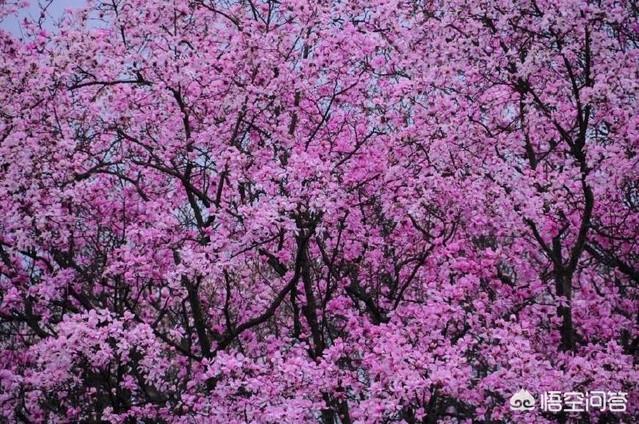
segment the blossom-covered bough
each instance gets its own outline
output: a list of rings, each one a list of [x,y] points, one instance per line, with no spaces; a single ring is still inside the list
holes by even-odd
[[[481,1],[91,0],[81,9],[70,11],[56,24],[24,21],[21,37],[0,31],[0,418],[12,422],[320,423],[631,422],[639,417],[639,100],[639,4],[634,1],[536,0]],[[629,393],[626,412],[510,411],[508,398],[522,388],[532,393],[604,390]],[[13,20],[14,2],[1,1],[0,17]]]

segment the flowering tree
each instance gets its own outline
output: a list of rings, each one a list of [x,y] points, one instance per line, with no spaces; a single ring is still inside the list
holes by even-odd
[[[318,423],[628,422],[639,417],[639,5],[635,1],[535,0],[482,1],[128,0],[92,1],[82,10],[68,11],[55,27],[24,21],[22,38],[0,31],[0,418],[16,422]],[[512,412],[507,399],[521,387],[533,392],[607,390],[629,392],[626,412]],[[10,20],[16,5],[0,0],[0,16]]]

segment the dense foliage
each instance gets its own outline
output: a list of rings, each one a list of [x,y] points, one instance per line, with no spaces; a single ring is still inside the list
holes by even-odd
[[[83,9],[69,11],[54,27],[44,19],[22,23],[23,37],[0,30],[0,419],[22,422],[312,423],[631,422],[639,415],[639,10],[636,0],[363,1],[246,0],[93,0]],[[521,387],[533,392],[607,390],[629,392],[626,413],[511,412],[507,398]],[[11,19],[18,5],[2,0],[0,18]]]

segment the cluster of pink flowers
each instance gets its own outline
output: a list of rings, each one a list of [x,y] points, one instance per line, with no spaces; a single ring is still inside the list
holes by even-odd
[[[24,20],[21,36],[0,30],[0,422],[214,423],[538,423],[633,422],[639,418],[639,11],[634,1],[539,0],[453,1],[384,0],[314,1],[300,0],[89,0],[85,7],[68,11],[56,23]],[[607,391],[628,393],[627,408],[573,413],[510,409],[509,397],[521,388],[533,393]],[[12,19],[21,2],[0,1],[0,19]]]

